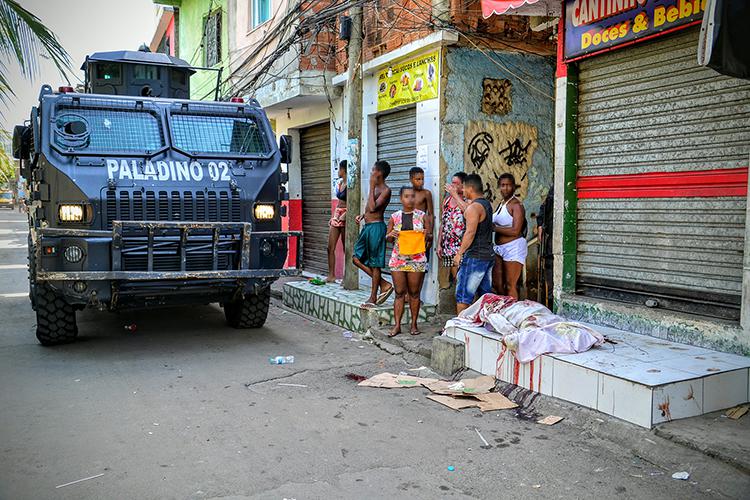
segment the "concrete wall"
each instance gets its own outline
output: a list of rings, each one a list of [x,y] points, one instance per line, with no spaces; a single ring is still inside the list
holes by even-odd
[[[443,87],[441,113],[439,194],[443,195],[442,187],[456,171],[479,172],[486,187],[494,197],[493,206],[498,203],[497,177],[504,172],[513,173],[520,188],[518,194],[524,204],[529,225],[528,240],[534,238],[535,217],[553,182],[554,108],[554,61],[551,57],[505,52],[481,52],[473,48],[449,47],[444,58]],[[484,88],[483,83],[485,78],[510,81],[510,111],[502,114],[483,111]],[[448,312],[454,309],[454,299],[447,272],[441,272],[439,279],[441,291],[439,302],[441,311]],[[469,152],[473,142],[484,133],[491,137],[486,158],[482,161],[473,161]],[[509,151],[501,152],[517,140],[522,154],[510,167],[506,160]],[[526,266],[531,283],[536,283],[536,266]],[[530,246],[528,262],[535,262],[537,246]],[[525,292],[534,294],[534,288]]]
[[[453,173],[460,171],[473,172],[474,166],[465,164],[465,153],[472,137],[465,137],[466,124],[471,121],[501,123],[511,122],[531,125],[536,131],[536,146],[528,170],[528,187],[523,197],[530,228],[534,227],[535,221],[531,220],[531,213],[536,214],[553,181],[554,60],[548,57],[502,52],[487,52],[493,59],[474,49],[450,47],[447,51],[444,68],[447,75],[445,90],[440,146],[440,152],[443,163],[441,183],[445,183]],[[508,79],[511,83],[511,93],[512,111],[503,115],[482,113],[483,78]],[[498,136],[491,146],[494,150],[505,148],[507,144],[498,144]],[[494,189],[498,179],[485,179]]]

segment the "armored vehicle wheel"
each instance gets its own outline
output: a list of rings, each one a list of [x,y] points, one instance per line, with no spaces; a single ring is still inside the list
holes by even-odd
[[[263,326],[266,320],[270,303],[270,287],[267,287],[256,294],[248,293],[244,296],[229,302],[225,303],[224,308],[225,316],[228,324],[233,327],[245,329],[250,328],[259,328]]]
[[[72,342],[76,338],[78,333],[74,307],[66,302],[50,288],[42,283],[35,286],[37,325],[36,335],[39,342],[43,345],[48,346]]]

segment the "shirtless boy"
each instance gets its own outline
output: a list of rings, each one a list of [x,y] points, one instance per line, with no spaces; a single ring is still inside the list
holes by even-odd
[[[372,307],[377,304],[382,304],[393,291],[393,285],[382,278],[382,269],[385,265],[386,237],[387,227],[384,221],[384,213],[390,201],[391,195],[391,190],[384,182],[390,172],[390,164],[386,161],[376,161],[371,171],[369,191],[365,208],[365,213],[356,217],[355,220],[358,225],[364,219],[365,225],[360,234],[353,251],[353,264],[372,277],[372,287],[370,297],[361,307]]]
[[[426,213],[425,224],[425,233],[426,245],[428,252],[433,243],[433,237],[434,215],[432,195],[431,191],[424,189],[424,170],[419,167],[412,167],[409,173],[411,183],[414,188],[415,200],[414,208],[422,211]]]

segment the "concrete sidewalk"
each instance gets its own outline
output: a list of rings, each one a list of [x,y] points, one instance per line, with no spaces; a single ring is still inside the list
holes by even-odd
[[[716,458],[731,465],[750,475],[750,412],[737,420],[728,418],[725,411],[721,411],[690,418],[665,423],[655,427],[654,431],[656,435],[701,452],[711,457]]]

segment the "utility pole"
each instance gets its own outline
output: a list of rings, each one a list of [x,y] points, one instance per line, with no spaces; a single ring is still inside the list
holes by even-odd
[[[362,84],[361,65],[363,34],[362,25],[362,9],[361,5],[351,7],[350,14],[352,22],[351,36],[348,45],[348,56],[347,85],[344,103],[347,115],[347,160],[348,164],[347,173],[347,203],[346,224],[345,259],[343,287],[348,290],[357,290],[359,286],[359,272],[352,262],[353,249],[359,234],[359,227],[355,220],[356,216],[361,213],[361,163],[362,107]]]

